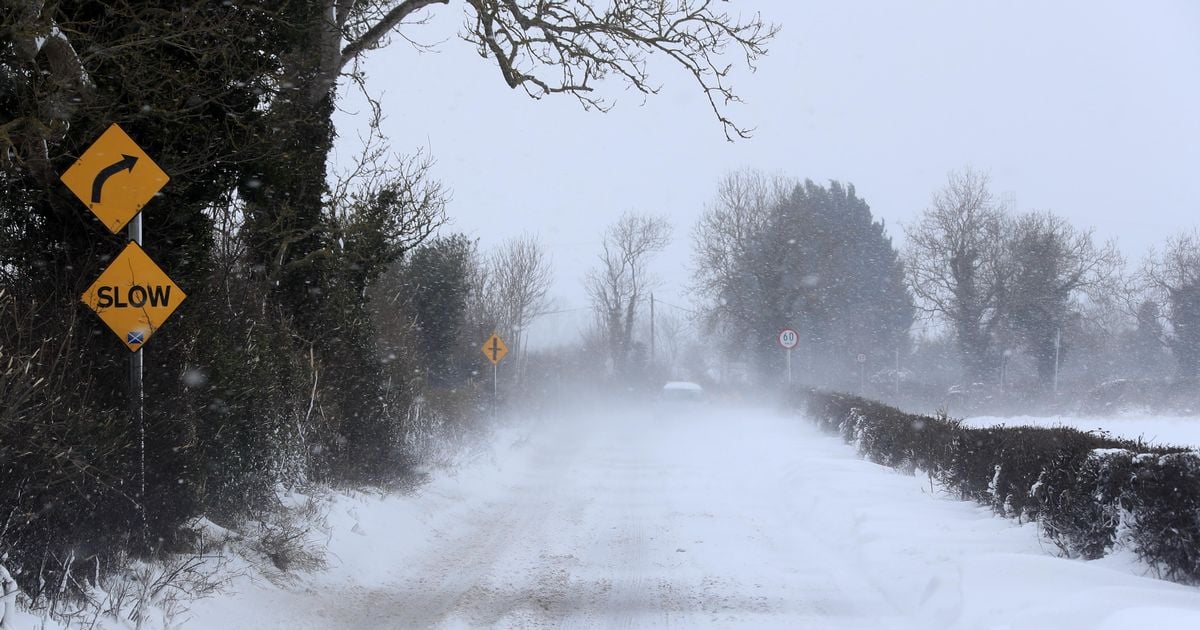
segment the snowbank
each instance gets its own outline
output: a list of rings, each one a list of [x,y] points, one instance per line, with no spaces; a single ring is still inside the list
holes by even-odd
[[[1160,445],[1200,447],[1200,417],[1131,415],[1118,417],[1016,416],[1009,417],[989,416],[970,417],[963,421],[964,425],[977,428],[998,426],[1065,427],[1087,432],[1097,432],[1122,439],[1141,440],[1150,445]]]

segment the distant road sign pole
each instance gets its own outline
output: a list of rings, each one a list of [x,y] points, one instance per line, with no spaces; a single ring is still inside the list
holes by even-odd
[[[508,351],[507,346],[495,331],[484,343],[481,349],[484,354],[493,365],[493,389],[492,412],[493,421],[496,417],[498,396],[498,364],[506,355]]]
[[[792,350],[798,343],[798,332],[788,328],[781,331],[778,336],[778,342],[785,350],[787,383],[791,384],[793,380],[792,373]]]

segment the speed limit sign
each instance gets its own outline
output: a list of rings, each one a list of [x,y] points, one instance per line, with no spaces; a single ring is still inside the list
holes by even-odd
[[[798,343],[798,333],[791,329],[784,329],[779,333],[778,342],[782,347],[789,350],[795,347]]]

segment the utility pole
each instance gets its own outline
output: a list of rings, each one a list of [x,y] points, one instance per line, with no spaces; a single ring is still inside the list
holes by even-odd
[[[1007,383],[1007,371],[1009,359],[1012,353],[1010,349],[1005,349],[1002,353],[1002,360],[1000,376],[1000,388],[1002,393],[1005,392]]]
[[[1056,396],[1058,392],[1059,370],[1060,349],[1061,343],[1061,328],[1056,328],[1055,347],[1055,360],[1054,367],[1053,390]]]
[[[898,346],[895,350],[895,359],[894,382],[895,394],[898,398],[900,391],[900,356],[899,349]]]
[[[857,361],[860,368],[860,387],[859,391],[860,395],[865,395],[865,365],[867,359],[865,353],[860,352],[857,356]]]
[[[655,298],[653,292],[650,295],[650,364],[652,370],[655,363],[656,355],[655,330]]]

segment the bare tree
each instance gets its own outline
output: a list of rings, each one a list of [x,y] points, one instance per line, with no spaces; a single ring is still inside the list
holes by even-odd
[[[467,282],[468,287],[466,313],[467,328],[473,340],[481,341],[500,327],[500,308],[496,293],[493,289],[495,283],[491,268],[484,256],[476,249],[471,252]]]
[[[535,236],[527,235],[510,239],[501,244],[491,257],[491,287],[497,301],[503,328],[508,331],[510,342],[517,354],[518,366],[517,374],[519,379],[523,362],[526,328],[549,308],[548,292],[554,280],[549,258]]]
[[[1200,375],[1200,231],[1194,230],[1171,237],[1160,254],[1152,250],[1146,257],[1138,275],[1147,298],[1157,304],[1168,325],[1167,342],[1176,359],[1178,373],[1181,378],[1195,378]]]
[[[748,320],[745,308],[753,303],[742,294],[751,288],[739,279],[741,268],[738,263],[748,255],[756,239],[766,227],[770,218],[771,208],[783,202],[798,183],[782,176],[771,176],[755,170],[742,170],[729,173],[719,182],[716,197],[706,210],[692,232],[695,279],[692,290],[706,302],[711,315],[717,319]]]
[[[683,379],[683,370],[681,365],[682,353],[687,343],[692,337],[692,322],[680,316],[662,309],[655,317],[656,363],[652,367],[657,371],[660,367],[665,368],[667,376],[673,379]],[[649,335],[649,322],[642,324],[643,334]]]
[[[671,227],[665,218],[626,213],[607,230],[603,241],[599,267],[589,272],[584,282],[607,340],[610,357],[615,370],[622,373],[628,369],[633,342],[633,333],[639,307],[645,300],[653,279],[646,268],[652,256],[666,247],[669,242]]]
[[[354,291],[361,293],[389,265],[431,237],[446,221],[445,208],[450,199],[450,192],[430,174],[434,161],[422,153],[408,156],[390,155],[386,144],[373,125],[371,136],[364,143],[362,151],[350,168],[340,173],[332,188],[326,211],[334,233],[331,241],[350,268]]]
[[[920,307],[927,315],[942,317],[950,324],[955,334],[963,364],[972,379],[984,379],[998,365],[997,339],[1003,320],[1003,307],[1009,273],[1005,256],[1004,236],[1006,231],[1006,219],[990,188],[987,174],[968,169],[949,174],[947,185],[933,196],[931,204],[918,222],[905,228],[908,241],[905,264],[909,285]]]

